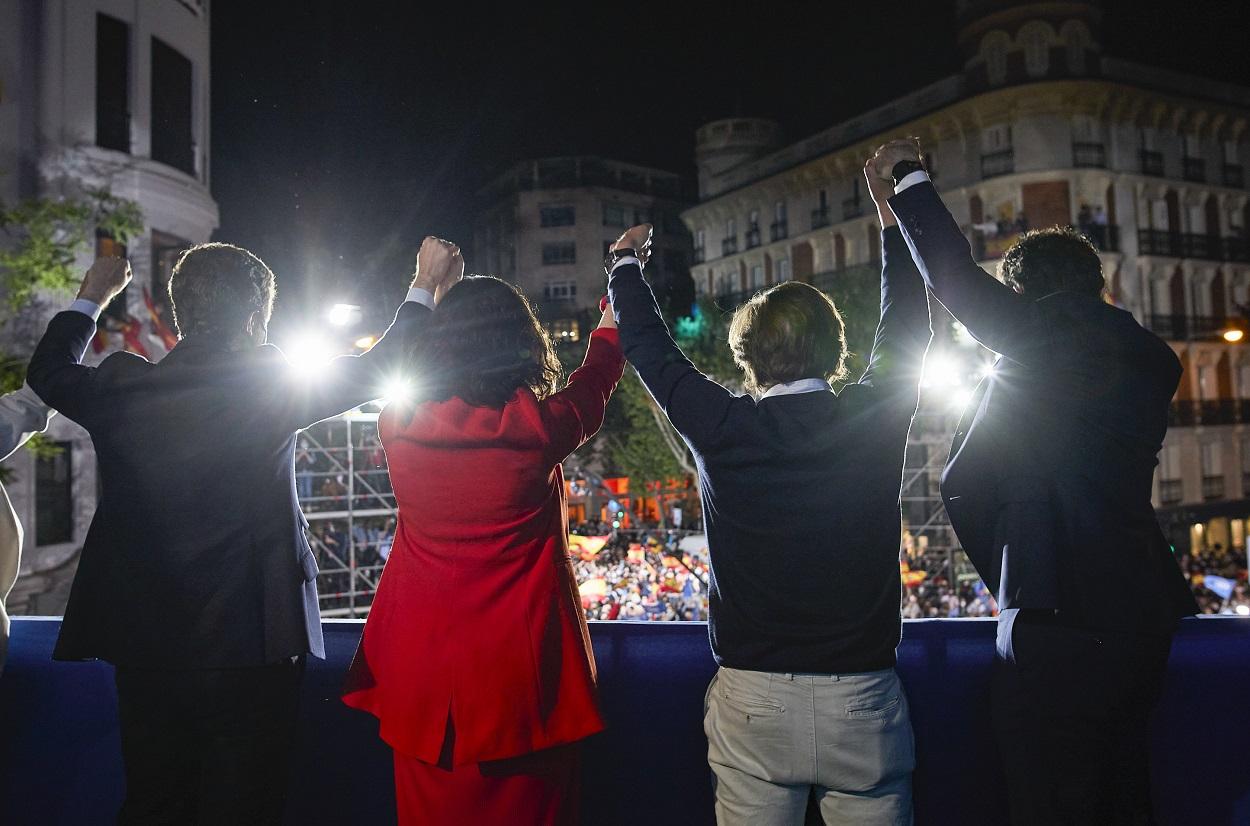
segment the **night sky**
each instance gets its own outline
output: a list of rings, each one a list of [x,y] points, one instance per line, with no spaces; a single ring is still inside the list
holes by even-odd
[[[356,300],[381,311],[401,298],[417,245],[429,233],[469,244],[474,190],[518,158],[592,153],[693,174],[693,130],[710,119],[756,114],[781,121],[789,139],[799,139],[957,70],[953,0],[866,3],[820,2],[618,4],[609,15],[601,1],[577,5],[438,2],[349,4],[338,0],[280,3],[220,0],[213,5],[212,182],[222,219],[216,238],[244,245],[263,257],[279,276],[278,326],[335,300]],[[1145,3],[1107,0],[1102,44],[1109,54],[1250,86],[1250,60],[1245,43],[1250,7],[1246,2],[1174,2],[1167,12],[1152,12]],[[370,7],[396,10],[370,15],[359,10]]]

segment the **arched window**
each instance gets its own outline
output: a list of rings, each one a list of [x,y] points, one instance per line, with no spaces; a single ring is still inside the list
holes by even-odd
[[[1053,30],[1048,24],[1038,21],[1026,24],[1021,30],[1018,39],[1024,54],[1025,70],[1030,77],[1040,77],[1046,75],[1049,69],[1050,47],[1053,37]]]
[[[985,62],[988,81],[991,85],[1000,85],[1006,81],[1007,73],[1007,54],[1011,45],[1011,40],[1008,34],[1002,31],[991,31],[984,36],[981,43],[981,54]]]
[[[1064,23],[1060,31],[1060,40],[1065,48],[1067,67],[1072,74],[1084,74],[1086,70],[1086,54],[1093,41],[1089,29],[1083,21],[1071,20]]]

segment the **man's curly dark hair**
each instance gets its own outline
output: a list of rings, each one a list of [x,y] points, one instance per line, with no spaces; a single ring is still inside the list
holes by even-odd
[[[235,245],[214,242],[192,246],[181,254],[174,267],[168,285],[175,325],[181,336],[206,335],[233,338],[244,331],[253,313],[261,313],[262,321],[267,324],[272,313],[276,290],[276,279],[269,267],[253,253]]]
[[[514,286],[492,276],[469,275],[453,286],[436,306],[429,323],[419,334],[414,362],[418,366],[422,400],[444,400],[456,396],[472,406],[502,407],[524,386],[540,400],[556,392],[563,378],[563,370],[550,339],[526,297]]]
[[[1035,300],[1060,291],[1081,293],[1097,297],[1101,295],[1105,287],[1101,261],[1095,249],[1088,239],[1072,227],[1055,227],[1026,232],[1004,255],[1000,265],[1000,272],[1004,282],[1025,297]]]

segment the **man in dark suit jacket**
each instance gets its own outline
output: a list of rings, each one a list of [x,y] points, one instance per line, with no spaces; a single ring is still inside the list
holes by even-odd
[[[272,823],[280,820],[288,779],[289,756],[305,654],[324,657],[315,580],[317,570],[294,489],[293,456],[297,430],[375,398],[402,369],[414,335],[429,314],[433,293],[464,270],[457,247],[435,239],[425,239],[411,290],[387,335],[365,355],[334,359],[313,377],[297,375],[277,348],[264,342],[275,291],[273,272],[249,251],[225,244],[205,244],[183,252],[171,276],[170,293],[181,341],[159,364],[119,351],[94,368],[79,363],[103,309],[131,278],[127,261],[101,258],[89,271],[72,309],[54,316],[29,365],[28,380],[37,395],[90,432],[98,459],[101,497],[84,544],[54,657],[65,660],[103,659],[115,665],[127,794],[119,819],[123,823]]]
[[[626,357],[689,447],[697,466],[711,560],[709,635],[719,669],[707,694],[704,723],[715,782],[717,819],[721,825],[803,823],[809,796],[815,794],[826,823],[910,823],[914,751],[908,704],[894,667],[901,632],[899,555],[901,540],[900,488],[907,434],[916,409],[921,368],[931,334],[925,289],[885,202],[890,191],[873,180],[872,193],[883,218],[880,319],[865,373],[835,394],[829,380],[844,378],[845,341],[841,317],[829,298],[806,283],[782,283],[752,298],[734,314],[728,341],[752,395],[737,395],[696,370],[669,334],[652,291],[642,277],[650,227],[634,228],[618,242],[608,287]]]
[[[895,141],[881,148],[876,157],[877,173],[897,184],[890,204],[931,293],[986,347],[1001,355],[992,373],[981,382],[958,427],[942,483],[943,500],[967,555],[997,598],[1000,611],[998,657],[993,688],[995,727],[1007,777],[1013,823],[1141,823],[1150,819],[1147,719],[1160,694],[1172,635],[1181,617],[1197,609],[1152,511],[1152,478],[1182,366],[1170,347],[1105,300],[1100,258],[1086,239],[1059,227],[1026,234],[1002,259],[1003,284],[975,264],[967,241],[924,172],[916,141]]]

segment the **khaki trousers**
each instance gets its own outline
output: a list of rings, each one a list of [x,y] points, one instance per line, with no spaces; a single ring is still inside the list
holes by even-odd
[[[905,693],[894,669],[855,674],[811,675],[754,672],[721,667],[706,693],[704,726],[709,742],[708,760],[713,773],[718,826],[803,826],[809,795],[815,792],[825,824],[871,824],[877,826],[912,823],[912,773],[915,765],[914,742]]]

